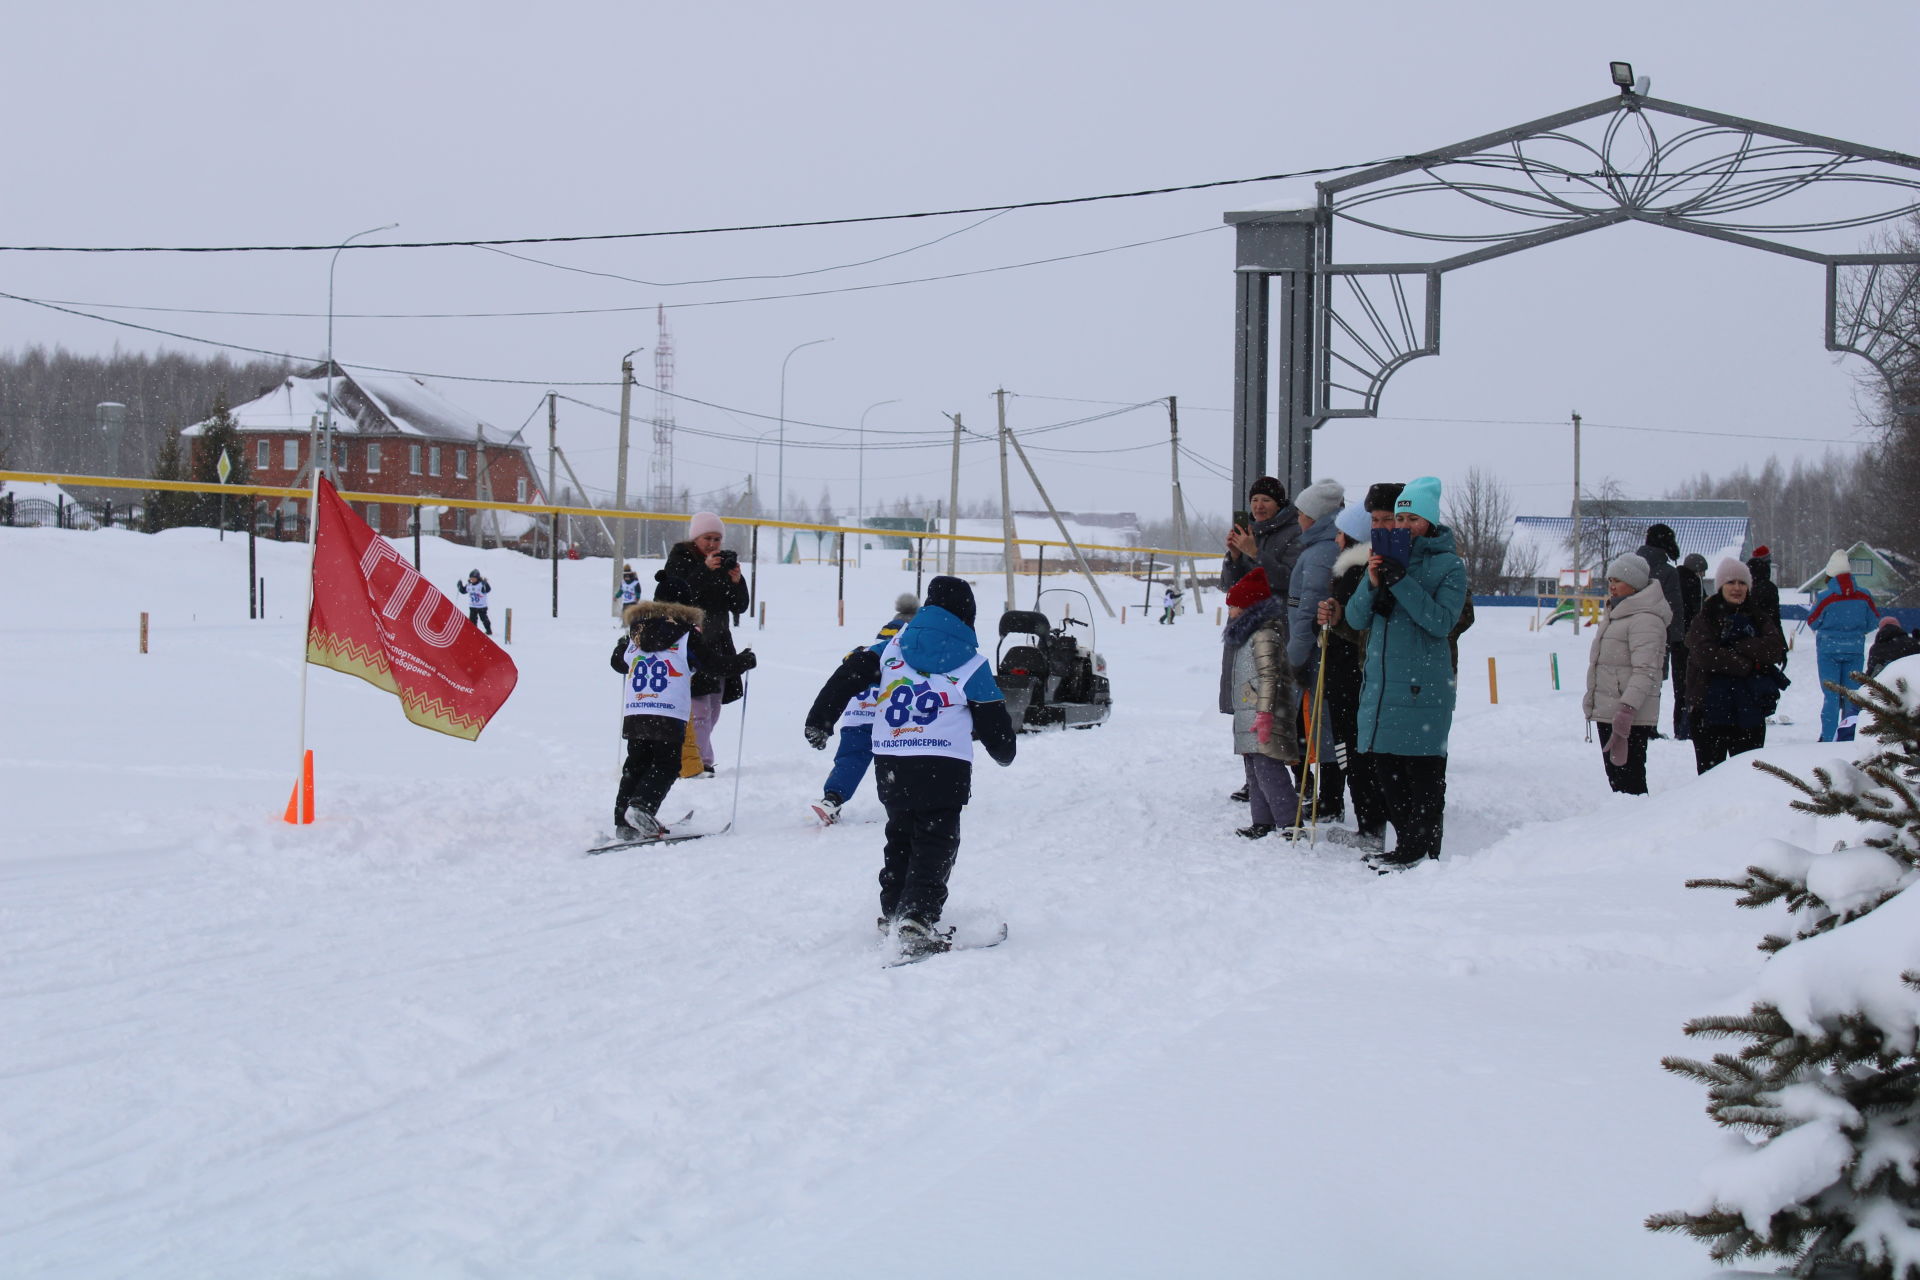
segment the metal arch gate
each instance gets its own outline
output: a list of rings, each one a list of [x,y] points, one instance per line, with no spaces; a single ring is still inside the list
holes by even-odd
[[[1269,357],[1277,348],[1277,470],[1293,493],[1311,481],[1313,431],[1333,418],[1376,416],[1384,383],[1406,362],[1439,352],[1442,278],[1451,271],[1608,226],[1636,220],[1821,264],[1826,272],[1826,348],[1858,355],[1873,364],[1892,387],[1920,370],[1920,352],[1909,335],[1920,330],[1920,253],[1834,252],[1815,241],[1908,217],[1920,209],[1920,158],[1624,92],[1618,96],[1319,184],[1312,208],[1224,214],[1237,231],[1233,482],[1238,496],[1268,469]],[[1340,222],[1381,238],[1452,244],[1452,255],[1421,262],[1339,262],[1333,254],[1333,231]],[[1799,217],[1761,223],[1744,215],[1777,201],[1800,205]],[[1683,123],[1670,137],[1659,132],[1667,117]],[[1398,207],[1414,217],[1389,223]],[[1830,207],[1850,195],[1856,207]],[[1279,342],[1270,334],[1277,310]]]

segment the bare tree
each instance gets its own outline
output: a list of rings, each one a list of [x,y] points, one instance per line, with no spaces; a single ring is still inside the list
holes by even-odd
[[[1457,552],[1465,563],[1471,593],[1488,595],[1499,590],[1514,517],[1511,494],[1493,473],[1476,466],[1470,469],[1463,480],[1448,488],[1442,516],[1454,535]]]
[[[1625,490],[1618,480],[1608,477],[1595,489],[1583,493],[1577,546],[1571,534],[1566,545],[1576,556],[1579,567],[1591,571],[1597,583],[1611,559],[1635,550],[1644,543],[1644,525],[1627,515],[1624,508]]]

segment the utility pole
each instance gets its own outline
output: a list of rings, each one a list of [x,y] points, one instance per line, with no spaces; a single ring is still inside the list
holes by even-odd
[[[1580,435],[1581,415],[1576,412],[1571,414],[1573,432],[1573,478],[1572,537],[1574,556],[1574,590],[1576,595],[1580,594],[1584,585],[1581,580],[1584,554],[1581,538]]]
[[[1052,503],[1031,462],[1016,438],[1009,432],[1003,432],[1003,440],[1010,441],[1028,475],[1063,539],[1072,551],[1077,564],[1109,617],[1114,616],[1114,610],[1107,600],[1087,561],[1068,531],[1062,518]]]
[[[557,394],[549,390],[548,396],[549,424],[549,462],[547,473],[546,497],[548,502],[557,506],[555,475],[557,444]],[[552,587],[552,617],[558,619],[559,584],[558,566],[559,514],[557,510],[550,514],[550,551]]]
[[[636,348],[623,356],[621,363],[621,385],[616,476],[615,508],[625,510],[629,443],[629,430],[633,365],[630,356],[645,348]],[[615,537],[611,571],[611,608],[615,617],[619,616],[621,609],[619,599],[622,570],[625,564],[627,523],[623,518],[619,523],[619,534]]]
[[[1017,550],[1014,538],[1014,518],[1011,505],[1008,460],[1008,442],[1009,434],[1006,422],[1004,389],[997,389],[995,393],[997,405],[1000,481],[1003,535],[1003,558],[1006,595],[1005,610],[1010,611],[1016,607],[1014,578],[1015,574]]]
[[[1177,396],[1167,397],[1169,411],[1171,452],[1171,473],[1174,528],[1180,551],[1189,550],[1188,530],[1185,519],[1183,495],[1178,472],[1179,449],[1178,436]],[[1182,557],[1187,567],[1189,583],[1194,595],[1194,603],[1196,614],[1204,605],[1195,557]],[[1176,564],[1173,582],[1178,583],[1178,568]]]
[[[954,426],[952,453],[950,490],[947,512],[947,527],[948,537],[945,573],[950,577],[956,573],[957,524],[960,460],[960,450],[963,430],[961,414],[948,415]]]

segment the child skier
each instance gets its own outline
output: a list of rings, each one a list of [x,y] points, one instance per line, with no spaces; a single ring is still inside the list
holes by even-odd
[[[860,691],[879,685],[872,745],[878,795],[887,812],[884,864],[879,877],[882,932],[896,928],[902,959],[912,959],[950,949],[952,931],[936,929],[948,893],[947,882],[959,848],[961,809],[970,797],[972,740],[977,736],[995,762],[1010,766],[1016,755],[1015,733],[989,664],[979,653],[973,626],[975,605],[970,586],[960,578],[940,576],[929,582],[925,603],[898,636],[848,655],[817,696],[805,720],[808,745],[825,750],[836,717]]]
[[[458,590],[465,593],[469,602],[469,622],[482,627],[487,635],[492,635],[489,611],[490,584],[481,575],[479,569],[473,569]]]
[[[1165,588],[1163,595],[1163,613],[1159,620],[1161,624],[1172,625],[1176,616],[1181,612],[1183,593],[1176,583]]]
[[[620,582],[614,597],[624,607],[642,601],[644,597],[643,589],[631,565],[624,566]]]
[[[660,574],[653,601],[638,600],[623,611],[627,632],[616,642],[610,665],[625,677],[623,732],[628,748],[614,807],[615,834],[621,840],[653,839],[668,833],[657,817],[659,807],[679,774],[681,746],[692,703],[691,682],[696,669],[725,676],[751,670],[758,662],[750,648],[728,658],[714,654],[699,634],[702,612],[691,606],[692,591],[682,579]]]
[[[872,756],[872,731],[880,688],[876,682],[848,701],[839,721],[839,746],[821,798],[812,803],[811,809],[822,826],[832,825],[838,818],[842,806],[852,797],[868,770]],[[902,593],[896,600],[896,615],[877,632],[880,641],[890,640],[902,630],[918,610],[920,602],[912,593]]]

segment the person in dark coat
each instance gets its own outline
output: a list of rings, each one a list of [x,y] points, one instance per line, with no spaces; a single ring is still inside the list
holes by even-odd
[[[805,737],[810,746],[823,751],[848,700],[875,684],[880,685],[873,735],[876,790],[887,812],[884,863],[880,876],[880,930],[895,931],[903,958],[912,958],[950,948],[951,932],[936,929],[948,895],[948,880],[959,849],[961,809],[970,798],[974,739],[1003,767],[1015,760],[1016,735],[990,664],[978,651],[973,592],[963,579],[941,575],[929,581],[925,601],[904,630],[891,639],[849,654],[822,688],[805,717]]]
[[[1370,758],[1357,750],[1357,728],[1367,636],[1339,621],[1366,572],[1373,515],[1360,503],[1344,509],[1336,518],[1338,554],[1333,564],[1329,598],[1319,606],[1319,621],[1331,632],[1326,651],[1325,699],[1334,742],[1334,756],[1342,770],[1351,799],[1355,826],[1354,845],[1368,852],[1383,851],[1387,820],[1386,810],[1378,794]],[[1390,511],[1383,515],[1390,522]]]
[[[734,552],[723,549],[724,523],[712,512],[698,512],[690,518],[688,540],[674,545],[669,551],[663,574],[686,581],[692,592],[692,603],[704,613],[702,633],[705,644],[717,655],[728,658],[736,651],[731,629],[734,618],[750,609],[749,591]],[[711,736],[723,703],[737,701],[744,690],[738,674],[716,670],[696,675],[693,693],[692,727],[705,778],[713,776],[715,760]]]
[[[1867,655],[1866,674],[1870,677],[1876,677],[1882,669],[1890,663],[1920,653],[1920,635],[1903,629],[1895,617],[1887,615],[1880,619],[1876,635]]]
[[[1708,566],[1704,556],[1694,553],[1686,556],[1676,570],[1680,588],[1682,613],[1680,642],[1672,646],[1670,653],[1674,689],[1673,706],[1673,735],[1676,740],[1687,741],[1690,736],[1685,690],[1687,685],[1688,657],[1689,652],[1685,638],[1702,605],[1703,595],[1703,582]]]
[[[1715,569],[1716,593],[1706,599],[1688,634],[1689,662],[1687,689],[1697,772],[1704,773],[1730,757],[1765,745],[1767,718],[1777,704],[1779,685],[1769,672],[1785,659],[1785,644],[1777,623],[1771,624],[1752,594],[1752,575],[1748,566],[1728,557]]]
[[[751,650],[718,655],[701,635],[702,612],[691,605],[692,591],[684,580],[664,575],[659,579],[654,601],[637,601],[622,612],[628,631],[615,642],[610,666],[625,678],[622,731],[628,749],[613,810],[616,837],[625,840],[655,838],[668,833],[657,817],[659,807],[679,774],[680,749],[692,703],[692,683],[698,673],[737,674],[753,668],[757,660]]]
[[[1644,545],[1634,552],[1647,564],[1651,580],[1658,584],[1671,614],[1667,643],[1669,648],[1684,643],[1684,604],[1677,564],[1680,558],[1677,537],[1671,527],[1662,522],[1647,527]]]
[[[1252,521],[1247,526],[1236,525],[1227,536],[1226,555],[1218,581],[1219,590],[1227,591],[1255,567],[1264,568],[1269,584],[1288,584],[1299,550],[1300,528],[1297,511],[1288,501],[1286,491],[1277,479],[1263,475],[1250,486],[1247,511]]]
[[[1780,635],[1782,644],[1782,664],[1785,660],[1785,637],[1780,615],[1780,595],[1778,586],[1772,579],[1772,561],[1769,546],[1763,545],[1756,548],[1746,563],[1752,582],[1749,598],[1757,626],[1764,624]]]

